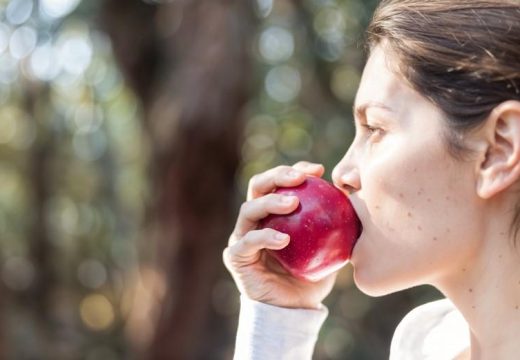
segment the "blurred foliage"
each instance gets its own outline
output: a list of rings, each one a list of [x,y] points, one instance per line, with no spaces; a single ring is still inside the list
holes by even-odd
[[[148,194],[147,149],[138,100],[126,87],[112,57],[110,41],[98,28],[95,19],[100,1],[60,0],[0,0],[0,273],[2,285],[1,342],[7,358],[40,359],[110,359],[131,358],[125,339],[124,325],[130,304],[138,258],[146,255],[138,252],[137,241]],[[322,0],[288,1],[256,0],[257,17],[262,21],[250,50],[256,62],[253,85],[257,91],[245,110],[247,116],[242,153],[243,162],[238,185],[243,195],[251,175],[277,165],[306,160],[324,163],[329,181],[331,170],[347,149],[353,137],[352,105],[364,61],[363,34],[377,0]],[[386,357],[391,334],[398,320],[411,306],[438,296],[433,290],[421,288],[382,299],[372,299],[360,293],[352,283],[348,266],[341,273],[335,290],[327,300],[331,313],[321,333],[316,353],[316,359],[376,359]],[[236,326],[238,293],[228,277],[215,284],[213,304],[218,312],[229,317],[230,334]],[[50,236],[42,240],[51,260],[44,272],[52,278],[43,311],[35,303],[42,271],[38,262],[38,247],[34,242],[42,225]],[[45,203],[39,204],[38,185],[46,183]],[[230,335],[228,345],[231,351],[234,340]]]
[[[95,3],[76,0],[13,0],[1,2],[0,13],[0,214],[1,278],[4,285],[2,323],[6,358],[40,359],[44,358],[61,359],[116,359],[125,354],[124,338],[121,330],[128,304],[127,286],[131,270],[135,268],[137,257],[135,244],[146,195],[146,147],[143,141],[137,100],[126,88],[112,58],[110,44],[104,34],[97,30],[91,16],[95,14]],[[38,296],[37,283],[42,282],[42,271],[52,277],[46,306],[41,313],[31,297]],[[35,253],[35,241],[43,241],[51,260],[48,269],[39,269]],[[41,221],[50,237],[35,240],[34,229]],[[45,203],[39,205],[38,184],[45,183]],[[44,210],[42,220],[36,210],[40,205]]]

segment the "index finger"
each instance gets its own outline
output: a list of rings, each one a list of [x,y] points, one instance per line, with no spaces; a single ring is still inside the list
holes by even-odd
[[[251,200],[270,193],[278,187],[292,187],[300,185],[305,179],[306,175],[321,177],[325,170],[323,165],[304,161],[300,161],[292,166],[279,166],[254,176],[250,180],[247,193],[247,199]]]
[[[305,174],[301,171],[295,169],[289,166],[278,166],[252,177],[249,183],[247,195],[247,199],[250,200],[269,194],[278,187],[290,187],[300,185],[305,179]]]

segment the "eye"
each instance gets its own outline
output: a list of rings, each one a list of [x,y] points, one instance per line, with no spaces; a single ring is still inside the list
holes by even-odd
[[[384,131],[382,128],[377,127],[364,123],[366,124],[362,124],[362,126],[368,134],[370,137],[375,136],[379,136],[383,135]]]

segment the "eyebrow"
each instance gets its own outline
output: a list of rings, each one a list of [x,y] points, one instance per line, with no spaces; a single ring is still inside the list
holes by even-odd
[[[353,107],[353,113],[356,119],[357,118],[364,118],[366,113],[367,109],[373,107],[380,108],[390,112],[394,112],[394,110],[382,103],[378,102],[371,101],[357,106],[355,104]]]

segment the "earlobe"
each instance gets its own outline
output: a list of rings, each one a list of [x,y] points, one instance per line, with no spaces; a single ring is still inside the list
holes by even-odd
[[[480,197],[484,199],[488,199],[499,193],[506,190],[516,183],[520,181],[520,101],[507,101],[496,107],[486,121],[486,132],[491,135],[492,140],[488,142],[483,159],[480,164],[477,185],[477,192]]]

